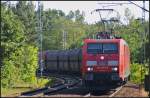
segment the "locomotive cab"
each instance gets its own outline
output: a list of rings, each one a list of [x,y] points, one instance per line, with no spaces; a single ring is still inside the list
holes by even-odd
[[[86,86],[96,86],[96,87],[101,84],[104,85],[110,85],[124,81],[129,75],[129,52],[128,47],[126,43],[123,39],[117,39],[114,38],[110,39],[85,39],[84,41],[84,45],[82,48],[82,53],[83,57],[82,64],[82,77]]]

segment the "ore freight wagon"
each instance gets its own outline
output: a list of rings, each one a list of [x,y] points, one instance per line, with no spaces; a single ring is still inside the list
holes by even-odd
[[[52,50],[44,51],[43,54],[43,62],[42,66],[43,68],[43,72],[47,72],[47,73],[51,72],[58,73],[66,73],[64,72],[71,73],[80,73],[81,67],[82,52],[81,49],[73,49],[71,50]],[[40,70],[40,65],[39,67],[39,72]],[[39,57],[40,59],[40,54],[39,53]],[[39,59],[39,64],[40,62],[40,61]]]

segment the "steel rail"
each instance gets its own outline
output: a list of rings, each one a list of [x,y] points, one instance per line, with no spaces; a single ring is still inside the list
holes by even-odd
[[[66,81],[62,79],[64,78],[59,78],[57,77],[55,78],[61,82],[56,81],[58,82],[53,84],[55,85],[52,85],[50,88],[50,86],[36,89],[29,91],[21,93],[21,96],[32,96],[40,94],[45,92],[50,89],[54,89],[59,86],[64,85],[62,84],[66,82]]]
[[[64,89],[68,89],[73,87],[79,83],[80,83],[80,82],[79,78],[70,76],[69,78],[68,75],[66,79],[66,76],[64,79],[66,80],[65,83],[59,86],[54,89],[49,89],[46,93],[45,91],[44,95],[50,95],[50,94]],[[71,79],[71,83],[70,81]],[[72,84],[72,82],[73,82],[73,83]]]
[[[83,96],[84,97],[90,97],[91,95],[91,93],[89,93]]]
[[[90,92],[84,95],[83,97],[114,97],[115,95],[116,94],[125,86],[123,85],[120,86],[114,89],[110,89],[109,92],[114,91],[110,94],[105,94],[99,95],[97,96],[91,94],[93,93],[90,93]]]
[[[79,79],[81,78],[75,77],[69,76],[71,77],[64,75],[60,76],[56,75],[52,77],[56,78],[54,79],[57,79],[56,83],[53,84],[55,85],[50,86],[37,89],[21,93],[21,96],[18,97],[34,96],[36,96],[40,94],[46,95],[50,95],[50,94],[64,89],[68,89],[73,87],[77,85],[79,82],[80,84],[80,80]]]
[[[122,86],[119,87],[114,90],[117,90],[110,95],[108,96],[111,97],[112,97],[117,93],[124,87]]]

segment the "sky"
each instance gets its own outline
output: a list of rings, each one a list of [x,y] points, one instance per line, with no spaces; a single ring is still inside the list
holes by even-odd
[[[68,14],[70,10],[74,11],[78,9],[85,12],[85,20],[86,22],[91,24],[92,23],[96,23],[94,22],[100,21],[100,17],[98,13],[94,12],[96,13],[91,14],[92,11],[99,8],[104,8],[101,6],[105,6],[106,5],[101,5],[97,3],[121,3],[119,2],[130,3],[127,1],[42,1],[41,4],[42,2],[44,6],[44,10],[48,10],[49,8],[52,9],[62,10],[66,14]],[[125,13],[124,14],[125,8],[129,8],[131,10],[131,14],[135,16],[135,18],[141,18],[142,16],[142,9],[141,9],[138,7],[132,4],[127,4],[120,6],[121,5],[116,6],[112,6],[106,8],[108,8],[112,8],[119,12],[119,13],[121,16],[121,20],[124,24],[124,17],[123,17]],[[117,14],[114,12],[109,14],[108,12],[103,12],[101,13],[103,18],[108,18],[114,16],[114,18]],[[133,2],[139,5],[139,6],[143,6],[143,2],[141,1],[131,1]],[[149,1],[146,1],[145,3],[145,7],[148,11],[149,9]],[[145,12],[146,20],[150,19],[149,18],[149,13],[147,12]],[[36,9],[38,4],[38,3],[34,1],[34,4],[36,5]],[[106,7],[104,7],[105,9]]]

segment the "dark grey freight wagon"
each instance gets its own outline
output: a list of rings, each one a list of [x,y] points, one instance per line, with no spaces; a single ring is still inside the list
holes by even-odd
[[[81,63],[82,56],[82,52],[81,49],[73,49],[69,50],[52,50],[44,51],[43,54],[44,56],[43,63],[42,67],[43,65],[44,71],[42,72],[52,73],[50,72],[61,73],[65,72],[69,73],[67,72],[72,73],[80,73]],[[40,63],[39,66],[38,70],[40,70]],[[39,59],[40,61],[40,58]]]
[[[59,51],[54,51],[50,50],[52,51],[47,51],[45,55],[45,58],[46,56],[44,63],[45,61],[45,70],[47,70],[56,71],[58,68],[57,64],[58,65],[57,59],[58,61]]]

